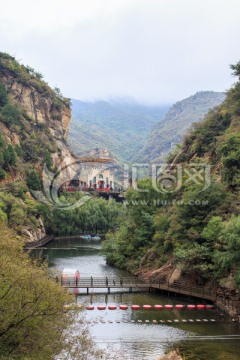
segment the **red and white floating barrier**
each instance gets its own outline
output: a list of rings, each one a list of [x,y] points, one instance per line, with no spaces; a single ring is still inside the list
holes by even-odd
[[[206,309],[213,309],[214,307],[214,305],[212,305],[208,304],[207,306],[206,304]]]
[[[172,310],[174,308],[179,310],[184,309],[185,305],[181,304],[176,304],[175,306],[170,304],[162,305],[159,304],[155,305],[144,305],[141,307],[145,310],[149,310],[154,308],[156,310],[161,310],[164,308],[168,310]],[[193,305],[195,304],[188,304],[186,307],[188,310],[192,310],[196,309],[200,310],[207,309],[213,309],[215,305],[210,304],[206,305],[202,304]],[[126,310],[129,308],[128,305],[122,304],[123,305],[119,305],[119,309],[122,310]],[[132,310],[140,310],[141,306],[135,304],[131,306]],[[117,309],[117,305],[108,305],[108,310],[115,310]],[[98,305],[97,308],[99,310],[104,310],[106,309],[106,305]],[[89,305],[85,307],[88,310],[93,310],[96,308],[92,305]]]
[[[178,305],[175,305],[175,308],[180,310],[184,308],[184,305],[180,304],[176,304]]]
[[[120,305],[120,307],[118,307],[122,310],[127,310],[128,309],[128,305]]]
[[[202,310],[206,308],[207,307],[203,304],[198,304],[197,307],[197,309]]]

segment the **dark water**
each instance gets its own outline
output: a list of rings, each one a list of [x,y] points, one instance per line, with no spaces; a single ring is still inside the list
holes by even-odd
[[[119,352],[124,354],[125,358],[130,359],[154,360],[157,356],[162,354],[169,348],[179,347],[182,353],[186,355],[186,359],[195,360],[235,360],[240,359],[240,328],[217,309],[211,310],[159,310],[145,310],[133,311],[130,305],[135,304],[143,305],[147,304],[151,305],[160,304],[178,304],[201,303],[201,300],[191,299],[184,297],[167,296],[166,294],[152,294],[145,292],[121,293],[115,290],[108,294],[96,289],[91,289],[89,296],[84,289],[77,298],[78,304],[94,304],[95,310],[86,312],[86,321],[90,323],[92,334],[100,347],[110,346]],[[104,257],[99,253],[101,244],[96,241],[75,239],[66,241],[55,241],[48,244],[46,248],[34,250],[36,255],[43,255],[48,257],[50,270],[59,274],[63,268],[76,268],[80,270],[81,276],[132,276],[128,273],[106,265]],[[128,310],[124,311],[119,309],[99,311],[95,307],[101,304],[108,305],[112,304],[116,305],[125,304],[129,305]]]

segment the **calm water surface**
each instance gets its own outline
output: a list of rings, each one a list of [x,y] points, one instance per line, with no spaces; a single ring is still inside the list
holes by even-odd
[[[189,360],[240,360],[240,330],[239,326],[231,322],[229,318],[217,310],[200,311],[178,310],[149,310],[131,311],[131,304],[137,304],[142,305],[147,304],[151,305],[160,304],[178,304],[201,303],[202,301],[182,297],[168,296],[164,294],[152,294],[145,292],[121,293],[114,289],[109,295],[96,289],[91,289],[89,296],[84,289],[77,298],[77,303],[92,304],[96,306],[100,304],[114,305],[126,304],[130,306],[127,311],[120,310],[86,311],[86,319],[91,325],[91,331],[100,348],[109,346],[125,354],[128,359],[154,360],[157,356],[163,354],[168,348],[179,347]],[[59,274],[63,268],[78,268],[82,277],[93,276],[131,276],[131,274],[107,265],[104,258],[100,253],[101,243],[97,241],[76,239],[64,241],[56,240],[48,244],[45,249],[33,250],[39,255],[48,256],[50,269]],[[153,320],[157,320],[158,324],[153,324]],[[165,323],[159,323],[161,319]]]

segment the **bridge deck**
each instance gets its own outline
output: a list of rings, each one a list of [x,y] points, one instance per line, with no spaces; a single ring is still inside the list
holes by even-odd
[[[137,278],[133,278],[101,277],[85,277],[77,279],[73,278],[65,278],[61,277],[61,285],[66,288],[83,288],[108,289],[109,292],[111,288],[112,289],[117,289],[121,290],[130,289],[157,289],[169,292],[176,293],[193,297],[200,298],[213,301],[216,299],[216,293],[210,290],[207,290],[203,287],[194,285],[190,286],[177,282],[170,284],[166,280],[162,280],[158,282],[145,282]]]

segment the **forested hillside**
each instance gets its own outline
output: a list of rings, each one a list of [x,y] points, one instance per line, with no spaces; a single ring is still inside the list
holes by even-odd
[[[188,98],[178,102],[172,106],[163,119],[154,126],[143,147],[133,159],[134,161],[149,162],[161,162],[166,160],[166,156],[171,152],[175,145],[181,142],[185,133],[193,123],[203,120],[208,111],[221,103],[225,98],[225,94],[211,91],[201,91]]]
[[[36,360],[62,358],[80,359],[92,358],[101,359],[101,352],[96,352],[87,327],[82,322],[77,324],[77,336],[74,327],[76,320],[73,307],[72,312],[66,311],[66,305],[72,302],[72,297],[49,276],[48,268],[42,259],[34,261],[23,249],[25,242],[39,239],[46,234],[46,229],[53,231],[54,212],[52,207],[42,204],[31,196],[30,190],[43,190],[42,171],[45,163],[49,171],[55,171],[60,163],[67,165],[75,160],[65,140],[67,135],[70,118],[70,101],[62,96],[59,89],[51,89],[46,82],[42,80],[42,75],[28,66],[21,65],[14,57],[4,53],[0,53],[0,249],[0,359],[4,360],[23,359]]]
[[[45,163],[49,171],[54,171],[61,162],[71,163],[74,159],[66,142],[70,117],[70,101],[62,96],[59,89],[51,89],[46,82],[42,79],[42,75],[30,67],[21,64],[13,57],[4,53],[0,53],[0,218],[6,222],[27,240],[35,240],[44,236],[46,230],[41,216],[44,209],[29,193],[29,189],[37,191],[42,189],[41,173]]]
[[[143,145],[146,138],[155,124],[161,120],[169,106],[150,106],[138,104],[130,101],[121,100],[86,102],[72,99],[72,118],[70,126],[68,141],[75,154],[80,155],[88,154],[91,149],[98,148],[103,148],[111,152],[114,158],[123,161],[129,161],[140,149]]]
[[[67,235],[78,234],[83,231],[97,231],[104,232],[111,228],[116,226],[116,218],[119,211],[119,205],[112,200],[111,204],[102,199],[87,202],[85,206],[70,211],[60,210],[62,206],[68,206],[69,202],[74,203],[81,199],[81,194],[72,194],[62,193],[58,200],[58,192],[54,204],[51,191],[52,185],[51,181],[58,169],[66,169],[64,173],[69,181],[74,177],[79,166],[66,141],[71,114],[70,107],[70,100],[63,97],[58,89],[51,89],[46,82],[42,80],[42,76],[31,68],[20,64],[16,59],[6,53],[0,53],[0,187],[0,219],[6,223],[27,241],[35,241],[45,236],[47,232]],[[48,197],[42,200],[53,206],[46,205],[38,201],[31,195],[30,190],[41,191]],[[44,177],[48,188],[43,187],[43,169],[45,165],[50,174]]]
[[[222,285],[230,277],[233,287],[240,284],[240,183],[239,179],[240,171],[240,81],[234,87],[229,90],[225,101],[219,106],[209,112],[205,120],[194,125],[190,133],[184,137],[181,149],[171,155],[168,168],[159,173],[157,182],[154,187],[151,179],[145,179],[138,182],[138,187],[144,191],[129,189],[126,196],[127,219],[121,220],[121,226],[115,233],[111,233],[104,245],[104,249],[108,263],[136,272],[151,271],[155,272],[165,264],[170,263],[181,270],[183,275],[187,275],[196,284],[203,284],[207,281],[221,281]],[[239,64],[232,66],[235,75],[240,75]]]

